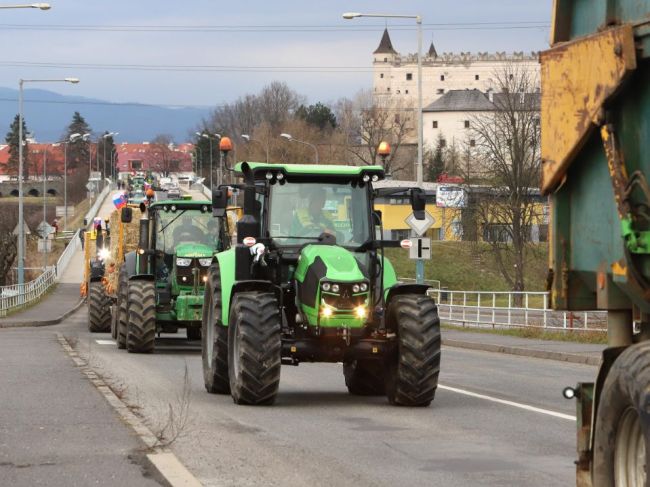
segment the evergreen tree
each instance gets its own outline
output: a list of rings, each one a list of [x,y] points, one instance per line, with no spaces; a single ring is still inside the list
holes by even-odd
[[[198,175],[209,180],[210,174],[210,149],[212,148],[213,171],[217,165],[220,157],[219,150],[219,140],[212,134],[212,144],[209,138],[197,135],[194,143],[195,151],[196,151],[195,170]],[[203,134],[210,135],[210,133],[207,129],[203,129],[200,133]]]
[[[89,162],[91,141],[90,140],[91,128],[84,118],[79,112],[74,112],[72,120],[66,130],[63,140],[70,140],[71,134],[78,134],[82,135],[89,134],[85,141],[78,138],[76,142],[69,144],[68,151],[68,169],[75,169],[88,167]]]
[[[337,122],[336,117],[330,108],[319,102],[314,105],[304,106],[306,105],[300,105],[296,111],[296,116],[302,119],[309,124],[317,127],[321,130],[327,129],[332,129],[337,127]]]
[[[7,165],[7,174],[18,176],[19,162],[19,121],[20,117],[17,113],[10,127],[10,131],[6,134],[5,140],[9,147],[9,157]],[[28,155],[29,153],[27,141],[27,126],[23,117],[22,124],[24,145],[23,146],[23,178],[27,179],[29,172]]]
[[[436,181],[440,175],[444,173],[445,169],[444,146],[444,139],[441,133],[438,137],[435,148],[432,152],[428,151],[429,154],[427,167],[428,171],[428,180],[432,182]]]

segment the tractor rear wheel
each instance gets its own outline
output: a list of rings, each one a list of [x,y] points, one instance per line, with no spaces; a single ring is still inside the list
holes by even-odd
[[[128,287],[129,283],[128,279],[128,275],[124,266],[120,272],[118,287],[117,309],[116,332],[116,340],[118,349],[126,349],[128,317]]]
[[[345,383],[350,394],[364,396],[385,395],[385,365],[382,361],[376,360],[355,360],[355,361],[344,363],[343,368]]]
[[[222,300],[220,272],[218,264],[213,264],[209,270],[204,295],[201,335],[202,345],[202,358],[204,382],[206,390],[210,393],[225,394],[230,394],[230,386],[228,370],[228,329],[222,325]]]
[[[398,344],[397,352],[389,364],[386,391],[390,404],[414,407],[424,407],[429,405],[434,398],[437,386],[440,366],[441,350],[440,324],[436,305],[433,299],[425,295],[404,294],[396,296],[389,305],[388,312],[389,322],[396,327]]]
[[[127,351],[137,353],[150,353],[154,351],[154,345],[156,329],[155,290],[154,283],[149,281],[131,281],[128,287],[128,312],[129,320],[127,326],[127,341],[126,345]]]
[[[235,403],[251,405],[271,405],[275,400],[279,387],[281,364],[281,327],[278,301],[273,293],[259,292],[242,292],[235,295],[232,301],[229,320],[229,343],[228,364],[231,394]]]
[[[196,341],[201,339],[201,328],[196,326],[192,326],[194,327],[187,327],[186,330],[188,340]]]
[[[598,404],[594,434],[594,443],[592,467],[592,482],[594,486],[601,485],[622,487],[646,485],[648,458],[650,451],[650,423],[647,414],[650,397],[650,342],[645,341],[628,347],[614,362],[605,380]]]
[[[93,333],[110,331],[111,324],[110,305],[110,300],[105,293],[104,288],[101,282],[91,282],[89,286],[88,297],[88,330]]]

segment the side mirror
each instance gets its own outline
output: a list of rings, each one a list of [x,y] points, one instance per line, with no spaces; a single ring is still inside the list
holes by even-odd
[[[418,220],[425,220],[425,212],[426,198],[425,194],[423,190],[419,188],[411,188],[411,206],[413,211],[414,217]]]
[[[382,221],[382,211],[380,210],[374,210],[373,213],[373,225],[378,226],[380,226]]]
[[[225,216],[228,202],[228,192],[227,188],[221,188],[213,190],[212,195],[212,212],[214,217],[221,217]]]
[[[132,208],[128,207],[124,207],[121,211],[121,222],[124,223],[131,223],[133,217],[132,212]]]
[[[142,202],[139,204],[139,208],[142,214],[146,212],[146,206],[144,202]]]

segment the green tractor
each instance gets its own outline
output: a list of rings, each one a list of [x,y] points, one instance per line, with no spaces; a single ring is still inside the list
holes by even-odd
[[[245,181],[233,186],[244,193],[243,215],[237,223],[237,245],[217,254],[209,270],[205,293],[202,324],[202,357],[205,387],[209,393],[231,394],[235,403],[257,405],[273,403],[278,392],[281,365],[297,365],[303,362],[342,362],[345,382],[350,393],[358,395],[386,395],[392,404],[407,406],[428,406],[433,400],[438,381],[441,347],[440,327],[436,304],[427,294],[428,286],[399,283],[392,265],[384,255],[384,247],[399,247],[401,242],[381,240],[377,235],[382,235],[381,214],[372,207],[375,197],[400,194],[409,198],[416,218],[424,218],[425,194],[420,188],[373,188],[373,183],[385,177],[381,166],[292,165],[242,162],[235,167],[235,173]],[[221,186],[212,195],[213,215],[223,218],[228,205],[229,188]]]
[[[125,254],[124,261],[119,274],[116,311],[116,336],[118,348],[126,348],[129,352],[144,353],[153,352],[156,333],[175,333],[180,328],[186,328],[188,340],[200,340],[204,287],[214,254],[227,249],[231,243],[226,227],[222,225],[223,219],[211,217],[210,201],[165,200],[139,205],[142,215],[139,228],[139,241],[137,250]],[[133,217],[132,208],[123,208],[121,216],[122,223],[129,223]]]

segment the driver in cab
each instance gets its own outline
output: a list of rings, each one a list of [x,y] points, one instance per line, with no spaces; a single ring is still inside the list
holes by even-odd
[[[331,218],[324,210],[324,206],[326,202],[326,190],[316,187],[310,192],[308,206],[304,208],[295,209],[291,234],[298,236],[317,236],[323,233],[328,233],[336,237],[336,232],[334,224]]]
[[[181,224],[175,227],[173,233],[173,238],[174,242],[192,242],[201,241],[203,238],[203,232],[194,224],[190,215],[186,215],[182,217]]]

